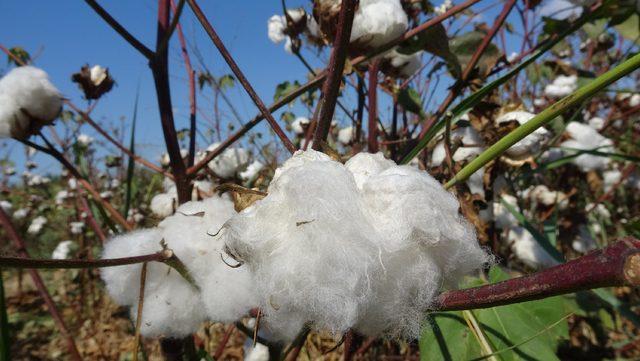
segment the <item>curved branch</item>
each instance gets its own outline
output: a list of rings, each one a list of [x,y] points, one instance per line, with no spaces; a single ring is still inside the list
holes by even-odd
[[[508,280],[494,284],[467,289],[448,291],[441,294],[437,301],[437,309],[445,311],[485,308],[528,301],[586,290],[604,287],[615,287],[627,285],[634,286],[640,285],[640,241],[631,237],[627,237],[606,248],[592,252],[584,256],[554,267],[549,268],[533,274]]]

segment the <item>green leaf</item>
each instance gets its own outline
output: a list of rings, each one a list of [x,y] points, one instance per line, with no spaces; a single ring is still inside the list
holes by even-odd
[[[405,110],[413,113],[419,115],[423,115],[423,106],[422,101],[418,92],[412,88],[406,87],[401,89],[398,93],[397,98],[398,104],[402,106]]]
[[[221,76],[218,81],[218,84],[219,90],[223,90],[227,88],[232,88],[235,84],[235,79],[232,75],[228,74]]]
[[[21,66],[24,64],[28,64],[31,60],[30,54],[25,50],[21,47],[13,47],[9,49],[9,51],[13,56],[14,57],[8,56],[8,64],[14,63],[17,66]],[[13,59],[15,58],[12,57],[19,59],[19,62]]]
[[[130,207],[133,194],[133,180],[134,176],[135,162],[133,156],[130,156],[128,162],[126,184],[126,192],[124,209],[123,216],[127,218]],[[139,96],[139,86],[137,89],[133,112],[131,130],[131,134],[129,148],[132,154],[135,155],[135,132],[137,120],[137,115]]]
[[[421,360],[468,360],[474,357],[481,355],[481,350],[472,332],[467,326],[461,312],[437,312],[429,316],[429,324],[423,329],[419,344]]]
[[[301,86],[300,85],[300,84],[297,80],[292,83],[288,81],[286,81],[277,85],[275,91],[274,97],[274,101],[277,101],[281,99],[286,95],[292,92]]]
[[[432,27],[403,42],[397,49],[398,52],[404,54],[412,54],[422,50],[426,51],[439,57],[445,60],[452,74],[454,74],[458,78],[461,73],[461,67],[457,57],[450,51],[449,39],[442,22]]]
[[[451,52],[456,55],[461,69],[465,69],[476,51],[483,41],[486,35],[484,32],[478,31],[472,31],[456,37],[451,40],[450,44]],[[503,55],[499,48],[495,44],[490,43],[485,50],[479,60],[476,66],[478,69],[478,77],[482,79],[486,78],[497,62],[499,58]]]
[[[627,39],[632,41],[636,41],[640,36],[640,18],[638,14],[634,14],[629,16],[625,21],[615,26],[615,28],[620,34],[622,36]]]

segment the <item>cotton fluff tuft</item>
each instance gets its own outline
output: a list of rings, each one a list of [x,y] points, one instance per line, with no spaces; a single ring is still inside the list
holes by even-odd
[[[510,147],[505,153],[511,157],[516,158],[526,157],[538,151],[543,142],[548,138],[549,133],[544,127],[539,127],[533,132]],[[523,111],[514,111],[502,115],[494,121],[498,125],[511,121],[516,121],[521,125],[525,124],[535,116],[535,114]]]
[[[481,267],[488,257],[477,243],[473,229],[458,213],[458,201],[428,174],[408,166],[398,166],[378,154],[357,154],[344,165],[319,152],[310,150],[297,152],[275,172],[266,197],[229,220],[221,233],[231,254],[251,270],[268,327],[280,338],[291,339],[305,322],[310,321],[315,329],[324,329],[339,334],[353,327],[365,335],[393,334],[414,338],[418,336],[423,312],[430,305],[443,282],[454,285],[460,275]]]
[[[21,66],[13,69],[0,80],[0,137],[10,137],[21,139],[27,137],[45,125],[51,124],[62,110],[62,97],[59,91],[49,80],[47,73],[40,69],[32,66]]]
[[[67,240],[59,243],[56,247],[52,253],[52,259],[58,259],[60,260],[69,258],[69,254],[70,254],[73,243],[71,240]]]
[[[337,141],[344,145],[347,145],[351,143],[354,135],[354,130],[355,130],[353,126],[349,126],[341,129],[338,132]]]
[[[600,134],[595,130],[589,126],[584,124],[572,121],[567,126],[565,131],[572,138],[561,143],[561,147],[583,150],[596,150],[602,152],[613,152],[613,142]],[[605,169],[610,162],[610,158],[608,157],[594,155],[583,153],[571,161],[584,172],[588,172],[592,170],[600,170]],[[575,153],[575,151],[567,151],[570,153]]]
[[[148,264],[142,320],[141,333],[146,336],[182,337],[195,331],[201,322],[208,318],[213,321],[229,322],[242,316],[255,301],[251,296],[251,279],[244,270],[232,269],[223,263],[220,257],[222,243],[206,233],[210,226],[219,228],[229,216],[235,213],[232,202],[227,198],[213,197],[199,202],[188,202],[178,208],[176,214],[163,220],[157,228],[131,232],[114,238],[105,245],[102,258],[113,258],[147,254],[159,251],[161,239],[165,241],[167,245],[184,264],[200,288],[201,292],[191,285],[176,271],[162,263],[152,262]],[[131,307],[131,318],[136,317],[141,264],[104,268],[101,273],[110,295],[119,304]]]
[[[387,43],[403,34],[408,29],[408,19],[399,0],[361,0],[358,9],[355,14],[351,33],[350,42],[369,47],[377,47]]]

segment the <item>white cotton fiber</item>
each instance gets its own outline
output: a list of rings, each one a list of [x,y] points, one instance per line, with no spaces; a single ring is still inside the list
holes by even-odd
[[[134,232],[116,237],[105,245],[103,258],[113,258],[153,253],[161,250],[160,243],[162,239],[186,267],[198,286],[200,291],[188,282],[175,270],[162,263],[152,262],[148,265],[141,333],[146,336],[181,337],[193,332],[206,319],[216,322],[231,322],[243,316],[256,302],[252,292],[252,279],[245,269],[235,269],[226,265],[221,258],[223,242],[207,233],[212,226],[215,231],[235,212],[229,199],[215,196],[201,201],[185,203],[177,209],[176,214],[163,220],[157,228]],[[111,297],[120,304],[131,307],[131,318],[135,319],[137,306],[139,278],[141,266],[137,264],[103,269],[101,274]]]
[[[62,110],[62,95],[49,80],[47,73],[40,69],[32,66],[21,66],[13,69],[0,80],[0,137],[10,137],[21,139],[27,137],[45,125],[51,124]]]
[[[561,147],[583,150],[595,150],[601,152],[613,152],[613,141],[600,134],[595,130],[589,126],[578,122],[570,122],[564,131],[572,138],[561,143]],[[610,157],[583,153],[571,161],[584,172],[595,170],[600,170],[605,169],[610,162]],[[566,150],[570,155],[577,151]]]
[[[543,142],[547,140],[549,133],[544,127],[539,127],[533,132],[510,147],[506,152],[506,154],[513,158],[522,158],[533,154],[539,150]],[[511,121],[516,121],[521,125],[525,124],[535,116],[535,114],[523,111],[515,111],[504,114],[495,120],[496,126]]]
[[[60,260],[69,258],[69,255],[71,251],[71,249],[73,245],[73,241],[69,240],[67,240],[59,243],[56,247],[52,253],[51,258],[54,259],[58,259]]]
[[[286,28],[286,17],[279,15],[274,15],[269,18],[268,23],[268,36],[270,40],[274,43],[279,43],[285,40],[285,36],[284,32]]]
[[[268,196],[231,218],[226,224],[222,232],[230,253],[252,271],[265,317],[265,324],[281,338],[291,339],[307,320],[317,329],[324,329],[339,334],[352,327],[366,335],[400,335],[413,338],[418,336],[423,314],[443,284],[455,285],[460,275],[481,267],[488,257],[478,244],[472,227],[459,216],[457,200],[428,174],[409,166],[398,166],[378,154],[359,153],[344,165],[319,152],[310,150],[297,152],[277,170],[268,190]]]
[[[310,121],[308,118],[304,117],[298,117],[291,123],[291,127],[293,131],[296,135],[303,135],[305,132],[306,127],[309,125]]]
[[[352,141],[354,136],[354,132],[355,130],[353,126],[349,126],[341,129],[338,132],[337,141],[344,145],[349,145]]]
[[[460,146],[457,148],[452,156],[452,160],[456,162],[460,162],[472,159],[484,151],[484,142],[480,134],[471,126],[457,128],[451,131],[450,138],[452,146],[456,143],[460,143]],[[430,166],[440,166],[445,159],[446,153],[443,140],[436,145],[431,155]]]
[[[500,198],[505,202],[518,210],[517,198],[511,195],[506,194],[502,194],[498,199],[493,202],[493,211],[495,226],[500,229],[505,229],[515,227],[518,223],[517,219],[513,215],[508,208],[503,205]]]
[[[153,213],[157,216],[163,218],[169,216],[173,213],[177,203],[177,195],[173,193],[159,193],[153,197],[150,203],[150,208]]]
[[[402,7],[399,0],[361,0],[354,18],[350,40],[351,43],[355,43],[372,48],[378,47],[391,41],[403,34],[408,29],[408,18]]]
[[[252,163],[247,166],[245,170],[239,173],[240,180],[241,179],[245,181],[253,180],[260,172],[265,166],[263,163],[255,159]]]

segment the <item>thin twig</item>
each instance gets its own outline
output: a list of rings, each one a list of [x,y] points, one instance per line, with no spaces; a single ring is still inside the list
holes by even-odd
[[[290,153],[294,153],[296,148],[273,117],[271,113],[250,84],[244,74],[240,69],[215,31],[198,5],[195,0],[187,0],[192,10],[200,22],[204,29],[243,87],[260,111],[268,121],[271,127],[276,134]]]
[[[377,96],[378,81],[379,61],[376,60],[371,63],[369,68],[368,107],[368,149],[369,153],[375,153],[378,151],[377,134],[378,127],[377,126],[378,115]]]
[[[180,17],[184,7],[185,0],[179,0],[177,7],[171,0],[171,4],[173,12],[174,13],[168,30],[163,39],[158,46],[156,53],[160,53],[165,51],[172,36],[176,28],[179,24]]]
[[[85,0],[86,3],[111,27],[119,34],[132,46],[148,59],[152,59],[154,55],[153,51],[152,51],[138,40],[130,33],[116,20],[103,8],[94,0]]]
[[[337,99],[339,95],[340,85],[342,80],[345,63],[347,56],[351,32],[357,0],[342,0],[338,21],[336,36],[333,43],[333,48],[327,70],[327,76],[322,89],[322,99],[318,104],[321,108],[319,118],[317,123],[313,141],[313,149],[320,150],[322,145],[326,141],[335,109]]]
[[[151,254],[128,257],[105,259],[90,260],[86,259],[37,259],[25,257],[0,257],[0,267],[23,269],[76,269],[99,268],[111,267],[149,262],[153,261],[160,262],[166,262],[175,255],[169,249]]]
[[[65,323],[38,272],[30,268],[29,273],[31,277],[46,305],[54,321],[58,327],[61,333],[67,342],[71,358],[77,361],[82,360],[82,358],[69,331],[66,326]],[[10,219],[3,209],[0,206],[0,222],[4,231],[14,242],[19,254],[24,257],[29,257],[24,240],[20,237]]]
[[[144,303],[144,296],[146,280],[147,267],[148,263],[144,262],[141,269],[139,295],[137,311],[136,320],[135,333],[135,337],[133,353],[133,361],[138,361],[138,352],[140,341],[140,332],[142,320],[142,316]]]

